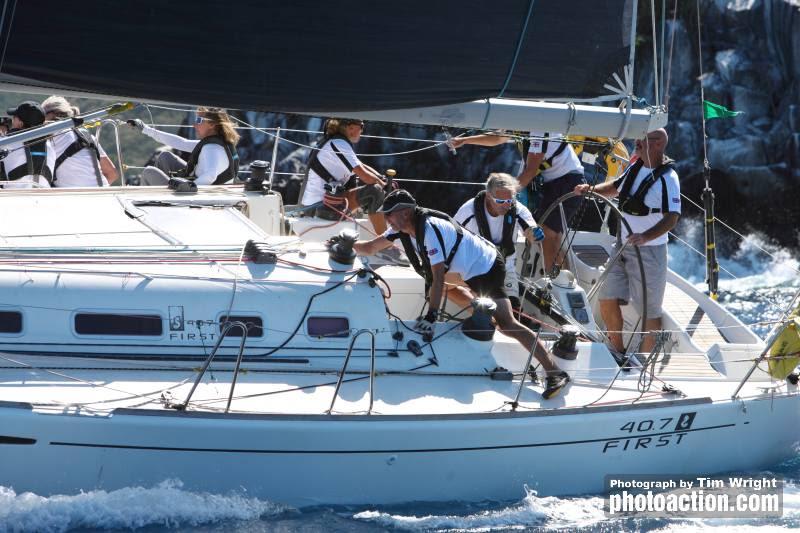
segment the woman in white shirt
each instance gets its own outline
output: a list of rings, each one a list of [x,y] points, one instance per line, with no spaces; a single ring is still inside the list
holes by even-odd
[[[228,114],[223,109],[199,107],[197,111],[194,127],[198,140],[192,140],[158,130],[146,125],[139,119],[127,120],[128,124],[157,141],[183,152],[191,152],[187,162],[170,152],[162,152],[157,156],[155,166],[149,166],[144,169],[141,176],[141,185],[165,185],[171,176],[183,177],[194,180],[198,185],[217,185],[229,182],[238,176],[239,158],[235,147],[238,142],[239,137]]]

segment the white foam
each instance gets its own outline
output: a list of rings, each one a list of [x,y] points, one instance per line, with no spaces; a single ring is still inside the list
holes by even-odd
[[[60,495],[45,497],[30,493],[17,494],[10,488],[0,487],[0,533],[44,532],[64,532],[76,529],[94,528],[101,529],[115,528],[124,529],[136,529],[148,526],[195,526],[226,520],[252,520],[267,515],[273,515],[287,510],[275,504],[237,494],[217,495],[184,491],[179,481],[167,480],[152,488],[132,487],[107,492],[99,490],[73,495]]]
[[[603,499],[598,497],[573,498],[538,497],[535,492],[526,488],[526,496],[520,503],[503,509],[482,511],[466,515],[429,515],[421,516],[392,514],[376,511],[365,511],[354,515],[355,519],[373,522],[385,527],[414,531],[441,530],[450,530],[476,532],[499,530],[520,529],[545,525],[549,529],[568,529],[589,527],[608,520],[602,511]]]

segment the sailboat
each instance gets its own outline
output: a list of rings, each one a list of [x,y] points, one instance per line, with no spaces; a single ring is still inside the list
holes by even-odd
[[[512,499],[527,485],[542,495],[600,493],[609,474],[706,474],[765,467],[791,457],[800,438],[797,382],[792,379],[791,316],[780,322],[766,342],[691,283],[670,271],[662,332],[655,350],[621,366],[605,344],[595,296],[612,258],[610,233],[571,232],[570,267],[553,278],[527,277],[525,309],[541,326],[539,334],[574,380],[560,397],[544,401],[538,376],[529,374],[530,355],[513,340],[489,328],[476,337],[455,308],[427,342],[411,327],[424,301],[424,281],[406,266],[325,246],[323,240],[345,227],[367,232],[363,221],[346,220],[303,238],[284,229],[301,223],[286,216],[282,198],[257,178],[244,187],[208,186],[190,194],[161,188],[0,191],[0,484],[46,496],[180,480],[187,491],[240,492],[294,505],[390,503],[417,501]],[[6,34],[0,78],[5,87],[32,87],[69,94],[127,96],[142,100],[210,104],[483,129],[539,129],[616,138],[635,137],[664,125],[667,115],[661,106],[635,110],[632,86],[635,1],[536,3],[517,0],[498,5],[406,2],[401,13],[383,3],[261,3],[242,11],[183,3],[140,2],[108,14],[109,4],[95,0],[74,5],[57,24],[41,19],[42,3],[4,3],[0,25]],[[15,142],[73,127],[69,120],[8,138]],[[343,53],[328,43],[345,35],[370,44]],[[636,312],[625,309],[626,338],[638,337]],[[116,106],[82,118],[91,122],[124,112],[129,106]],[[593,35],[564,48],[565,12],[571,33]],[[622,99],[621,107],[597,106],[597,102]],[[286,76],[301,66],[308,78]],[[45,45],[42,31],[59,47]]]

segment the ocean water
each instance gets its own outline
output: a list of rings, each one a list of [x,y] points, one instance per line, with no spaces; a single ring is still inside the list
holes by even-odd
[[[602,511],[602,496],[560,498],[539,496],[523,487],[519,487],[519,499],[507,502],[420,504],[391,507],[326,507],[297,509],[250,497],[246,494],[201,494],[184,491],[179,480],[166,480],[154,487],[131,487],[114,491],[93,491],[80,494],[45,497],[29,493],[16,493],[12,488],[0,486],[0,532],[37,532],[98,531],[156,533],[189,531],[250,533],[271,532],[323,532],[438,531],[483,532],[573,530],[606,532],[631,531],[680,532],[688,531],[773,531],[800,528],[800,460],[799,456],[766,472],[746,473],[757,475],[782,475],[785,479],[783,516],[778,519],[609,519]],[[719,263],[731,274],[722,272],[720,301],[764,337],[771,325],[762,323],[778,318],[800,286],[799,264],[794,253],[771,244],[765,236],[749,235],[742,240],[726,246]],[[704,260],[678,242],[670,247],[670,267],[702,287]],[[683,223],[678,234],[698,250],[702,245],[702,227],[696,223]]]

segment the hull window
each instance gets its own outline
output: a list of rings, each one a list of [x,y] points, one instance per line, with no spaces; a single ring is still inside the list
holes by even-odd
[[[22,316],[20,312],[12,311],[0,311],[0,333],[22,333]]]
[[[78,334],[87,335],[109,335],[132,336],[161,336],[163,332],[161,315],[132,315],[97,313],[82,313],[75,316],[75,329]]]
[[[344,338],[349,337],[350,333],[349,319],[345,317],[309,317],[307,321],[307,327],[308,335],[312,337],[340,337]]]
[[[220,332],[224,324],[228,321],[234,322],[238,321],[246,324],[248,331],[248,337],[263,337],[263,322],[260,316],[235,316],[221,316],[219,320]],[[228,337],[242,337],[242,330],[238,327],[232,327],[227,334]]]

